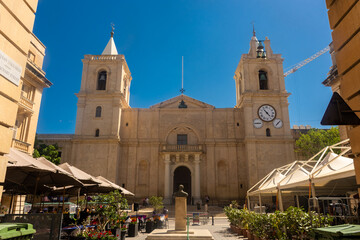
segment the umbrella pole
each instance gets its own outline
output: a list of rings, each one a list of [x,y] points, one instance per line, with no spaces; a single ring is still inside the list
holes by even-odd
[[[284,211],[283,204],[282,196],[281,189],[278,189],[279,203],[279,208],[282,213]]]
[[[19,205],[18,214],[21,214],[22,200],[22,195],[18,195],[20,199],[19,201]]]
[[[313,200],[313,204],[317,212],[320,213],[320,211],[317,198],[316,197],[315,189],[315,185],[312,181],[311,183],[311,192]]]
[[[36,179],[36,182],[33,196],[32,203],[32,209],[34,207],[35,199],[36,194],[38,186],[38,183],[40,179],[39,174]]]
[[[43,203],[42,198],[43,200],[43,196],[44,195],[40,194],[40,201],[39,208],[40,206],[40,211],[43,211]]]
[[[22,195],[25,197],[24,202],[24,208],[23,206],[21,214],[24,214],[25,212],[25,207],[26,199],[26,195]]]
[[[62,208],[62,213],[64,213],[64,202],[65,198],[64,200],[65,196],[65,185],[63,188],[63,195]]]
[[[57,212],[59,210],[60,204],[60,196],[58,194],[58,203]]]
[[[80,192],[81,188],[79,188],[77,194],[77,209],[79,206],[79,200]]]
[[[296,196],[297,207],[300,208],[299,197],[297,193]]]
[[[88,205],[88,190],[85,196],[86,198],[86,206],[85,206],[87,209]]]
[[[12,204],[13,206],[13,201],[14,193],[12,192],[10,201],[9,214],[12,214],[12,208],[13,210]]]
[[[77,203],[76,214],[76,218],[80,217],[79,216],[79,213],[81,209],[80,208],[79,204],[79,200],[81,189],[81,188],[78,189],[77,198]]]
[[[259,199],[260,211],[260,215],[262,212],[262,203],[261,194],[259,194]]]

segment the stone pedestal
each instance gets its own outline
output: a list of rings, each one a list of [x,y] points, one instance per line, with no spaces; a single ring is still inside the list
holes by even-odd
[[[146,237],[146,240],[197,240],[214,240],[214,239],[208,229],[195,229],[190,232],[189,233],[189,238],[187,238],[187,231],[178,232],[178,231],[162,229],[156,229]]]
[[[187,207],[187,198],[185,197],[176,197],[175,200],[175,231],[186,231],[186,225]]]
[[[203,229],[194,229],[190,231],[187,228],[187,219],[186,221],[187,213],[187,196],[188,194],[183,191],[184,187],[183,185],[179,185],[179,192],[174,193],[175,199],[175,230],[169,230],[157,229],[147,236],[145,240],[214,240],[209,230]],[[165,193],[169,193],[166,190]]]

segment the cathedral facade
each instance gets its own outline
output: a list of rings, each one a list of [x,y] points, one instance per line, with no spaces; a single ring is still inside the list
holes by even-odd
[[[257,182],[273,169],[294,161],[294,141],[291,135],[287,99],[289,95],[285,88],[281,54],[274,54],[270,46],[270,40],[259,41],[254,34],[251,39],[249,53],[242,55],[234,75],[236,90],[236,106],[229,108],[218,108],[190,97],[183,94],[147,108],[131,108],[129,102],[132,77],[124,55],[118,54],[112,36],[102,55],[86,55],[83,60],[83,69],[81,87],[78,97],[76,127],[75,134],[40,134],[38,138],[48,144],[57,143],[62,150],[62,162],[67,162],[95,176],[101,175],[134,193],[137,199],[149,196],[164,196],[164,203],[171,203],[172,195],[179,184],[183,184],[190,200],[195,202],[200,201],[207,195],[214,201],[219,202],[245,198],[247,189]]]

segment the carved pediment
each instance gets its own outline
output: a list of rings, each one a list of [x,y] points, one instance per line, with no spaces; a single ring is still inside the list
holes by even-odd
[[[185,95],[180,95],[160,103],[159,103],[149,107],[152,108],[174,108],[178,109],[178,108],[183,109],[187,109],[202,108],[207,108],[214,109],[215,107],[206,103],[200,101],[193,98],[189,97]]]

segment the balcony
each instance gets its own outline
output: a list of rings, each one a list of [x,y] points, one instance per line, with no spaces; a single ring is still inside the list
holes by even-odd
[[[28,110],[28,111],[33,112],[33,107],[34,103],[22,94],[21,93],[20,102],[19,101],[20,105],[21,105]]]
[[[161,145],[161,152],[203,152],[203,145],[177,145],[163,144],[165,145]]]
[[[24,142],[21,141],[16,139],[13,139],[12,143],[12,147],[13,147],[19,150],[24,152],[28,152],[29,148],[31,145],[31,144]]]

